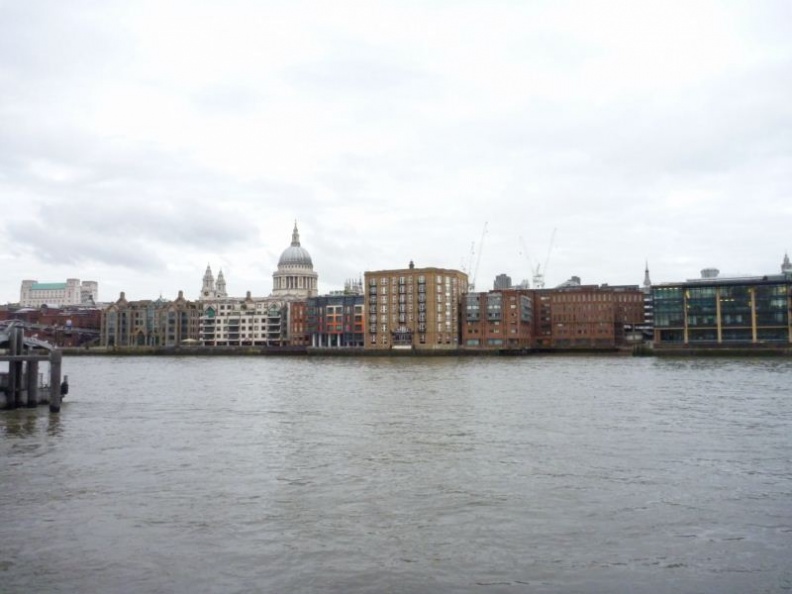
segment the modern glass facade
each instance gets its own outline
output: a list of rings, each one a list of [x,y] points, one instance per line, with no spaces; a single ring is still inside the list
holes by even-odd
[[[792,328],[790,324],[790,309],[792,305],[792,280],[783,278],[777,280],[765,278],[752,279],[721,279],[708,282],[694,281],[677,284],[655,286],[652,290],[654,309],[655,343],[661,345],[685,344],[689,345],[706,344],[734,345],[739,344],[792,343]]]

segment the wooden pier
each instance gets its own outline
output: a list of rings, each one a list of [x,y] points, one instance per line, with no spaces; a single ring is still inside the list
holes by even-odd
[[[32,338],[25,338],[22,325],[12,323],[0,329],[0,361],[8,361],[8,371],[5,375],[0,371],[0,408],[11,409],[26,407],[32,408],[42,404],[49,404],[50,412],[55,413],[60,412],[62,397],[68,389],[68,384],[61,380],[62,364],[62,352],[48,343]],[[49,384],[45,393],[40,393],[39,376],[39,365],[42,361],[49,363]]]

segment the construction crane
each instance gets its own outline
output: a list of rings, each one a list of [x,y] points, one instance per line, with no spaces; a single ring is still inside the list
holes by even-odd
[[[528,263],[529,270],[533,274],[534,269],[524,238],[521,236],[519,236],[519,240],[521,249]],[[525,288],[530,288],[531,285],[529,277],[522,280],[521,286]]]
[[[466,274],[470,274],[473,265],[473,261],[475,256],[475,242],[471,242],[469,257],[466,265],[463,259],[462,266],[462,271],[466,273]]]
[[[487,222],[485,222],[482,232],[475,265],[475,268],[469,269],[468,274],[469,274],[468,285],[468,292],[475,292],[475,288],[476,278],[481,260],[483,249],[484,238],[487,232]],[[475,242],[471,247],[471,265],[475,250]]]
[[[535,289],[540,289],[544,288],[545,284],[544,278],[546,274],[553,245],[557,229],[555,227],[552,233],[548,250],[543,269],[538,263],[535,269],[533,276],[533,284]]]

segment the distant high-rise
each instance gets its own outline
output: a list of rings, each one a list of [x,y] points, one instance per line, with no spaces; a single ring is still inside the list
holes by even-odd
[[[512,280],[510,276],[502,273],[496,276],[493,287],[494,291],[508,289],[512,287]]]

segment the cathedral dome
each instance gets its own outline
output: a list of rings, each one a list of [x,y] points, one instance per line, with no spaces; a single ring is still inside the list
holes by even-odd
[[[317,287],[318,275],[313,269],[312,259],[307,250],[301,247],[297,225],[295,221],[291,244],[282,253],[278,262],[277,270],[273,275],[273,296],[286,299],[299,298],[307,298],[318,294]]]
[[[312,269],[313,265],[311,257],[308,251],[300,245],[299,234],[295,221],[295,223],[290,246],[283,251],[278,262],[278,268],[285,267],[295,267]]]
[[[278,267],[303,267],[312,268],[313,266],[311,257],[308,251],[304,248],[300,246],[298,241],[296,245],[293,243],[283,251],[278,262]]]

